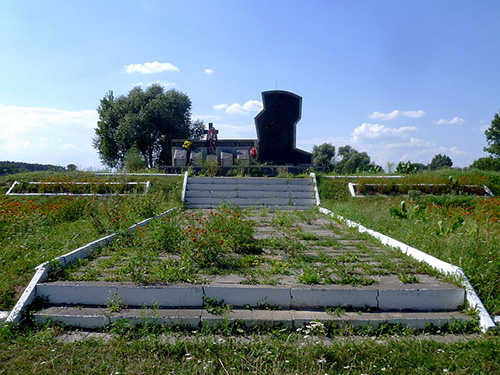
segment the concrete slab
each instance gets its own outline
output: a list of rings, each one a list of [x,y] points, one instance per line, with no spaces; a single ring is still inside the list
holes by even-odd
[[[244,285],[221,286],[213,285],[208,285],[204,287],[204,292],[206,297],[215,297],[220,300],[224,300],[229,305],[241,307],[247,305],[252,306],[256,306],[260,303],[267,303],[271,305],[278,305],[284,308],[289,308],[291,299],[290,296],[290,288],[282,288],[263,285],[248,286]]]
[[[156,304],[163,307],[194,306],[201,306],[203,293],[202,286],[189,284],[183,285],[177,284],[173,286],[164,285],[160,286],[148,285],[149,286],[135,285],[126,285],[114,283],[96,283],[61,282],[57,283],[37,284],[37,295],[43,298],[47,298],[53,304],[101,305],[105,305],[118,298],[122,303],[133,306],[151,305]]]
[[[379,305],[378,307],[383,310],[400,310],[429,311],[456,310],[465,303],[465,290],[458,288],[449,288],[444,287],[436,289],[381,289],[378,297]]]
[[[355,308],[362,308],[366,306],[374,308],[378,307],[378,303],[377,299],[378,295],[378,290],[349,287],[328,288],[316,287],[310,286],[312,287],[294,288],[291,289],[291,308],[300,309],[315,307],[336,306],[351,306]]]
[[[278,325],[292,327],[293,325],[293,311],[287,310],[282,311],[280,310],[276,311],[270,310],[236,310],[220,315],[215,315],[211,314],[206,311],[202,311],[201,323],[211,325],[221,322],[223,319],[230,323],[240,322],[248,327],[257,326],[273,326]]]

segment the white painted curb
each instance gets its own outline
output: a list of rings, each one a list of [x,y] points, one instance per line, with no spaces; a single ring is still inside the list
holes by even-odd
[[[426,263],[432,267],[444,273],[457,276],[465,290],[466,295],[466,299],[470,306],[478,311],[479,315],[479,323],[482,333],[496,326],[494,322],[468,280],[462,269],[458,267],[445,262],[383,234],[367,228],[353,221],[346,219],[340,215],[334,213],[326,208],[320,207],[319,211],[346,223],[349,227],[356,228],[362,233],[365,232],[376,238],[382,243],[397,249],[413,258]]]
[[[314,193],[316,201],[316,205],[319,206],[320,206],[321,202],[320,203],[319,189],[318,191],[317,181],[315,173],[311,172],[310,175],[313,181],[313,185]]]
[[[15,181],[9,189],[5,195],[14,196],[125,196],[136,195],[134,194],[124,194],[112,193],[108,194],[88,193],[14,193],[12,192],[14,188],[20,182]],[[32,181],[27,184],[34,185],[61,185],[65,184],[74,185],[90,185],[94,182],[42,182]],[[107,182],[103,185],[145,185],[144,193],[138,195],[146,195],[151,185],[150,181],[145,182],[128,182],[124,183],[118,182]]]
[[[110,172],[96,172],[95,175],[102,175],[121,176],[182,176],[182,174],[178,174],[160,173],[130,173]]]
[[[187,184],[188,176],[188,172],[186,171],[184,175],[183,185],[182,189],[181,200],[184,204],[185,202],[186,194]]]
[[[7,323],[18,324],[22,318],[22,313],[27,306],[32,303],[36,295],[36,285],[47,278],[52,267],[53,262],[59,262],[62,268],[77,260],[85,258],[91,255],[92,251],[105,246],[112,242],[116,237],[118,233],[115,233],[92,242],[77,249],[56,258],[52,261],[43,263],[35,268],[36,272],[20,298],[10,313],[5,321]],[[156,216],[144,220],[128,228],[132,231],[147,224],[153,220],[166,216],[171,212],[179,208],[172,208]]]

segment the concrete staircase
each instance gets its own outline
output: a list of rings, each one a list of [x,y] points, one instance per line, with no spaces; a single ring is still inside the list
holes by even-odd
[[[205,324],[212,324],[226,319],[230,322],[238,321],[247,326],[282,324],[286,326],[298,328],[312,321],[336,323],[341,326],[349,324],[356,328],[366,325],[377,326],[382,323],[400,324],[422,330],[428,323],[438,327],[460,320],[464,321],[472,319],[458,311],[464,302],[464,290],[458,287],[433,281],[419,283],[418,287],[412,285],[398,286],[385,283],[378,286],[359,287],[335,285],[310,286],[301,284],[281,285],[277,286],[236,284],[229,280],[220,280],[214,283],[202,285],[184,284],[138,285],[130,283],[94,282],[51,282],[37,285],[37,295],[47,301],[47,307],[33,314],[34,320],[39,323],[56,322],[64,325],[89,329],[101,328],[120,319],[126,319],[135,324],[151,321],[160,324],[172,324],[197,328]],[[215,298],[231,306],[231,310],[219,315],[210,314],[206,309],[205,297]],[[349,307],[350,312],[342,311],[344,307]]]
[[[242,207],[252,207],[267,206],[280,209],[308,209],[316,205],[313,180],[309,178],[253,178],[247,177],[243,178],[231,177],[188,177],[185,194],[185,208],[214,208],[224,202]]]

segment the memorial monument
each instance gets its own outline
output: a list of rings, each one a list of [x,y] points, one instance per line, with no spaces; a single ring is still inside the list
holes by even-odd
[[[312,166],[312,154],[296,148],[296,126],[301,117],[302,98],[294,93],[276,90],[262,92],[263,109],[255,118],[255,122],[258,139],[218,139],[218,132],[211,123],[205,132],[207,140],[197,140],[190,142],[189,150],[186,150],[185,139],[172,139],[172,160],[173,166],[180,167],[188,165],[200,165],[201,160],[208,158],[216,158],[222,166],[231,166],[236,159],[240,165],[247,165],[250,158],[258,158],[259,163],[265,163],[269,165],[298,166]]]
[[[312,165],[312,154],[296,148],[296,125],[299,121],[301,117],[301,112],[302,98],[295,94],[285,91],[267,91],[262,93],[263,105],[263,109],[255,118],[255,122],[258,139],[259,162],[266,162],[278,165]]]

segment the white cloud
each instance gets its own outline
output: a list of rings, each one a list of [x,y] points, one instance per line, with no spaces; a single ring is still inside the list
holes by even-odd
[[[262,110],[263,106],[262,102],[254,100],[250,100],[248,101],[242,105],[235,103],[231,105],[225,109],[226,113],[233,114],[248,114],[257,112],[261,110]]]
[[[250,100],[242,105],[237,103],[230,105],[226,104],[222,104],[214,105],[213,108],[217,110],[225,110],[226,113],[231,114],[241,114],[245,115],[258,112],[258,111],[262,110],[263,106],[262,101]]]
[[[94,129],[97,123],[98,115],[95,110],[73,111],[67,111],[48,108],[35,108],[0,105],[0,154],[3,160],[21,161],[37,163],[46,163],[66,166],[69,162],[84,167],[100,168],[100,164],[97,152],[92,146],[92,139],[95,133]]]
[[[419,118],[424,117],[426,113],[422,110],[414,111],[407,111],[393,110],[392,112],[388,113],[377,112],[373,112],[369,117],[369,118],[377,120],[391,120],[396,119],[402,117],[415,118]]]
[[[157,62],[147,62],[143,64],[130,64],[125,67],[127,73],[137,73],[148,74],[159,73],[165,71],[175,71],[176,73],[180,69],[170,63],[163,63]]]
[[[361,152],[366,152],[376,164],[385,167],[388,162],[410,161],[414,163],[418,163],[429,164],[435,154],[446,154],[450,156],[454,162],[454,166],[469,166],[472,155],[456,146],[450,147],[444,147],[432,141],[428,141],[415,136],[418,130],[416,127],[406,126],[395,128],[391,128],[378,124],[372,124],[364,123],[354,129],[349,137],[328,137],[302,140],[298,138],[297,143],[298,146],[310,151],[313,145],[319,145],[323,143],[330,143],[337,147],[349,145]]]
[[[205,73],[208,75],[210,75],[214,73],[214,70],[212,69],[205,69]]]
[[[355,128],[352,134],[352,139],[357,142],[369,142],[376,141],[385,140],[393,138],[403,138],[407,137],[411,133],[417,131],[417,127],[412,127],[406,126],[398,128],[389,128],[379,124],[375,124],[363,123],[360,127]]]
[[[217,104],[219,105],[214,105],[213,108],[217,110],[225,110],[228,106],[228,104]]]
[[[450,120],[441,119],[435,122],[437,124],[441,125],[446,124],[450,124],[454,125],[463,123],[466,121],[462,118],[460,118],[455,116]]]

